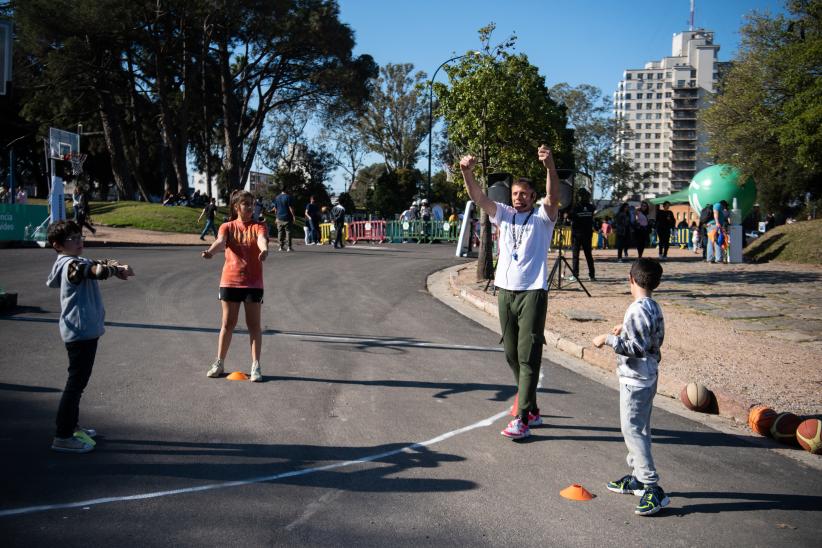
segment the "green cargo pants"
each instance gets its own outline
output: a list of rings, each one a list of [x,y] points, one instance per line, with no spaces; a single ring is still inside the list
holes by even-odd
[[[512,291],[504,289],[498,289],[498,306],[500,323],[503,335],[501,340],[508,364],[514,374],[515,382],[518,388],[518,411],[521,417],[523,411],[536,411],[538,407],[536,401],[536,395],[542,356],[542,348],[545,343],[544,332],[547,309],[547,291],[541,290]]]

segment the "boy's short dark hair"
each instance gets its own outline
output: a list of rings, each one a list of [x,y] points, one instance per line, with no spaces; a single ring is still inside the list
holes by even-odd
[[[52,246],[56,243],[60,245],[64,245],[67,238],[73,235],[81,234],[81,229],[79,225],[73,221],[58,221],[49,225],[47,231],[47,242]]]
[[[651,291],[655,290],[659,285],[663,271],[661,264],[657,260],[649,258],[640,258],[633,262],[630,272],[630,274],[636,284],[642,288]]]

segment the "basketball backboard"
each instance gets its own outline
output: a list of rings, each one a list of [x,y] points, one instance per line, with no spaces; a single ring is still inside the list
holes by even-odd
[[[50,158],[58,160],[65,160],[69,154],[75,153],[79,153],[80,138],[78,133],[71,132],[54,128],[49,128],[49,154]]]
[[[0,20],[0,95],[6,95],[7,91],[7,83],[12,80],[12,57],[13,29],[11,21]]]

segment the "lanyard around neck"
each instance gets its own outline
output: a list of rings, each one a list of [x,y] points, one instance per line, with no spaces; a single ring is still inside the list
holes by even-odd
[[[512,226],[511,230],[512,238],[513,251],[515,254],[519,247],[523,236],[525,231],[525,228],[530,218],[534,211],[533,208],[528,214],[522,224],[519,232],[517,235],[516,224],[516,218],[517,212],[515,211],[512,218]]]

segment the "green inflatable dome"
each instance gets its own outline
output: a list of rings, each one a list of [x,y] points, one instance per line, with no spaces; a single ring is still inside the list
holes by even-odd
[[[689,203],[693,210],[698,214],[706,204],[714,204],[723,200],[727,201],[730,210],[733,206],[733,198],[737,198],[737,204],[743,218],[749,214],[756,199],[756,187],[752,176],[744,180],[740,170],[733,166],[725,164],[718,164],[704,169],[697,173],[691,181],[688,191]]]

